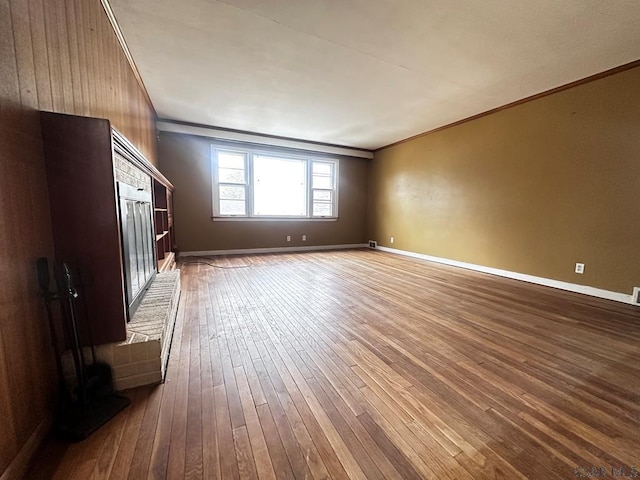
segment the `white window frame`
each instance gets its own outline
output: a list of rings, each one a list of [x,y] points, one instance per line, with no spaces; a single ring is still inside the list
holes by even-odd
[[[339,190],[339,159],[332,156],[291,153],[282,150],[239,146],[229,146],[222,144],[212,144],[211,148],[212,186],[212,220],[217,221],[262,221],[285,220],[334,221],[338,220]],[[254,186],[253,157],[259,155],[287,159],[303,160],[306,164],[307,175],[306,194],[306,215],[298,216],[271,216],[254,214]],[[219,211],[219,191],[218,164],[217,160],[218,152],[227,152],[245,155],[245,197],[246,215],[221,215]],[[313,163],[327,163],[332,165],[333,176],[332,203],[332,216],[313,216]],[[224,183],[221,185],[231,185],[238,186],[243,184],[228,184]],[[315,190],[329,190],[316,188]]]
[[[244,185],[245,193],[245,215],[233,215],[227,217],[237,217],[241,218],[246,217],[249,212],[249,205],[252,204],[252,190],[250,186],[249,167],[252,162],[250,162],[248,153],[240,149],[228,148],[220,148],[213,152],[212,159],[213,198],[214,206],[214,216],[216,216],[216,212],[219,207],[218,201],[219,197],[219,188],[221,184],[218,177],[217,158],[217,151],[221,150],[225,152],[244,155],[245,184],[223,183],[221,185],[238,186]],[[220,216],[218,211],[217,215]]]

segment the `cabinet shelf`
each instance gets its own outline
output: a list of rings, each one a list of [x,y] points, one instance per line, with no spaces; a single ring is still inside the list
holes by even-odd
[[[158,263],[158,272],[162,272],[170,270],[174,267],[175,263],[175,253],[173,252],[168,252],[166,256],[161,260]]]
[[[161,183],[154,178],[153,183],[154,209],[156,241],[156,259],[158,263],[158,272],[170,267],[175,263],[175,255],[172,251],[174,250],[173,215],[172,192],[172,186]],[[170,258],[174,259],[173,261],[166,261]]]

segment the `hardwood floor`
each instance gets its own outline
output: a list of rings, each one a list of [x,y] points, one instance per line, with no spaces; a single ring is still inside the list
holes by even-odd
[[[183,293],[165,385],[131,391],[132,406],[86,441],[68,446],[51,441],[27,478],[82,479],[350,478],[361,479],[559,479],[606,473],[631,476],[640,465],[640,308],[369,250],[191,259],[182,264]]]

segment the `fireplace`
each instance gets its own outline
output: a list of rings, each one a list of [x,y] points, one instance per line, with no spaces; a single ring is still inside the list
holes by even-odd
[[[118,182],[118,187],[120,218],[120,226],[122,239],[124,278],[126,297],[128,310],[127,321],[131,319],[142,298],[154,279],[157,267],[156,261],[155,246],[152,197],[151,193],[122,182]]]

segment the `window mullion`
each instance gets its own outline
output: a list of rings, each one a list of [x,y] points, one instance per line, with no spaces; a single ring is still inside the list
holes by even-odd
[[[307,160],[307,205],[306,214],[308,218],[313,216],[313,161],[308,159]]]
[[[218,168],[218,156],[217,149],[212,148],[212,181],[213,185],[212,194],[212,213],[214,217],[220,215],[219,200],[219,191]]]
[[[253,152],[250,151],[246,153],[245,162],[246,160],[246,170],[245,197],[247,200],[247,213],[248,217],[253,217],[254,213],[253,190],[254,190],[253,169]]]

